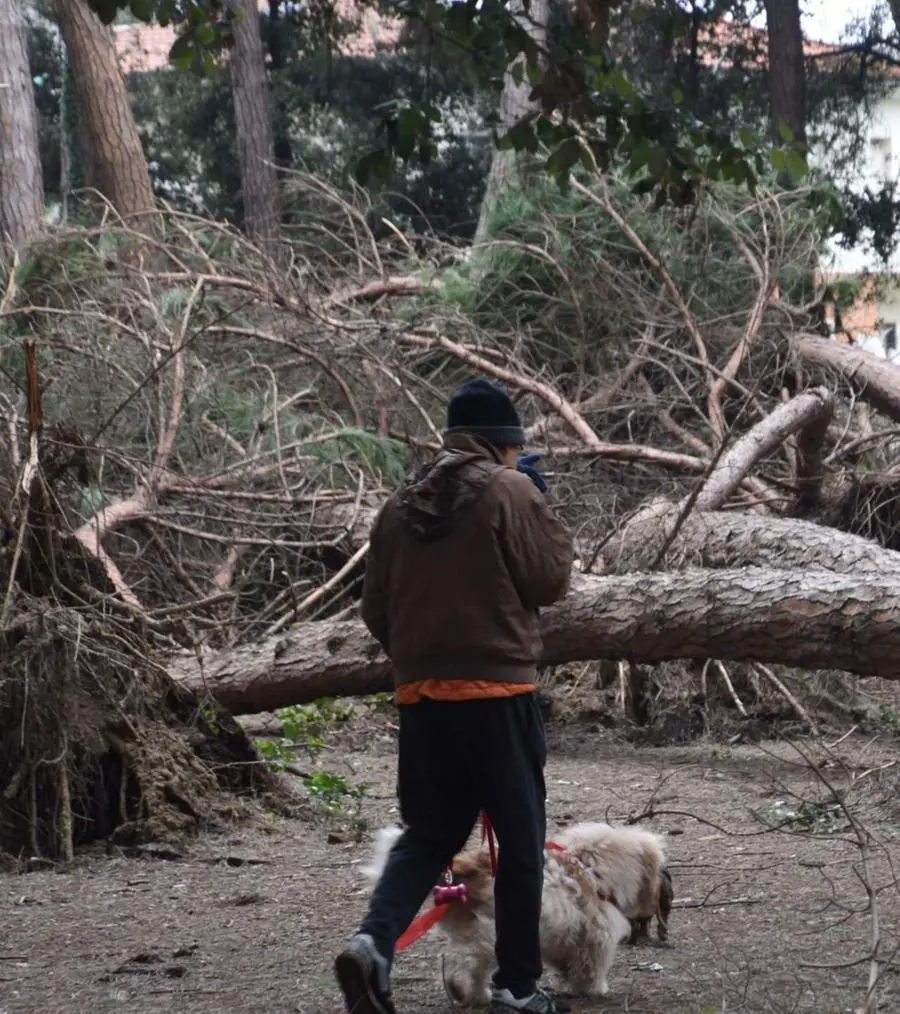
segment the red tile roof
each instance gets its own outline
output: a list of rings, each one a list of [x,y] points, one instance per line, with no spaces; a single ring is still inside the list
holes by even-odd
[[[138,25],[116,26],[115,31],[116,43],[121,65],[125,73],[139,73],[155,70],[167,65],[169,52],[175,40],[175,32],[173,28],[142,24]]]
[[[163,28],[157,25],[134,24],[115,27],[115,33],[120,62],[125,73],[141,73],[166,68],[169,64],[168,55],[176,37],[175,29],[171,27]],[[340,52],[346,55],[371,56],[383,47],[393,45],[399,37],[401,26],[400,20],[382,17],[372,10],[359,10],[353,0],[336,0],[335,9],[338,16],[360,22],[358,31],[346,37],[339,45]],[[268,12],[268,0],[260,0],[258,5],[261,12]]]

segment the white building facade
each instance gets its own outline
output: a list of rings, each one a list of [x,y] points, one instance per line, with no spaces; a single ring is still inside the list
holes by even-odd
[[[886,264],[866,242],[847,250],[832,241],[821,269],[825,279],[852,278],[864,280],[860,305],[844,315],[844,323],[858,345],[873,353],[893,359],[898,356],[900,341],[900,254],[895,254],[891,261]],[[875,104],[869,121],[857,178],[851,186],[861,194],[867,187],[877,192],[887,183],[900,181],[900,80],[887,94]],[[827,155],[822,161],[827,167]]]

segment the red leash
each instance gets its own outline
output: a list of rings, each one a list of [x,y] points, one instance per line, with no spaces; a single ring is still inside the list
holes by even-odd
[[[494,831],[486,812],[481,811],[482,844],[487,840],[489,849],[491,862],[492,876],[496,876],[497,862],[497,855]],[[545,841],[545,848],[552,851],[564,852],[566,848],[551,840]]]
[[[448,913],[451,904],[445,903],[436,905],[431,909],[417,916],[395,944],[395,952],[402,951],[421,938]],[[490,855],[492,876],[496,876],[497,858],[496,842],[492,826],[486,812],[482,811],[480,816],[482,835],[482,844],[487,839]],[[565,848],[552,841],[547,841],[544,846],[551,851],[564,852]]]
[[[402,951],[423,936],[438,922],[446,915],[450,908],[449,904],[442,904],[435,907],[416,917],[407,929],[396,942],[394,951]]]

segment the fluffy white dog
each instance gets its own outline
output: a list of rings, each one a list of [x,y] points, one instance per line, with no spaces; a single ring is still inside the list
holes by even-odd
[[[660,938],[664,940],[672,898],[671,883],[665,864],[663,842],[658,835],[633,827],[616,827],[600,822],[585,822],[555,834],[546,851],[541,922],[542,957],[545,964],[557,971],[573,994],[588,996],[608,993],[607,977],[621,940],[642,935],[651,918],[657,916]],[[443,937],[447,945],[442,960],[444,985],[450,999],[459,1004],[479,1003],[490,997],[489,981],[494,965],[494,896],[489,853],[484,849],[460,854],[452,863],[453,882],[466,885],[467,901],[454,901],[432,932]],[[376,881],[401,830],[393,826],[378,832],[373,860],[363,871],[371,881]]]

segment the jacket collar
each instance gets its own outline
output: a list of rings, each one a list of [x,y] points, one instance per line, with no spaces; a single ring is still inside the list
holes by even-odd
[[[462,431],[444,433],[442,446],[445,450],[477,455],[488,459],[498,464],[504,464],[499,451],[488,441],[481,437]]]

